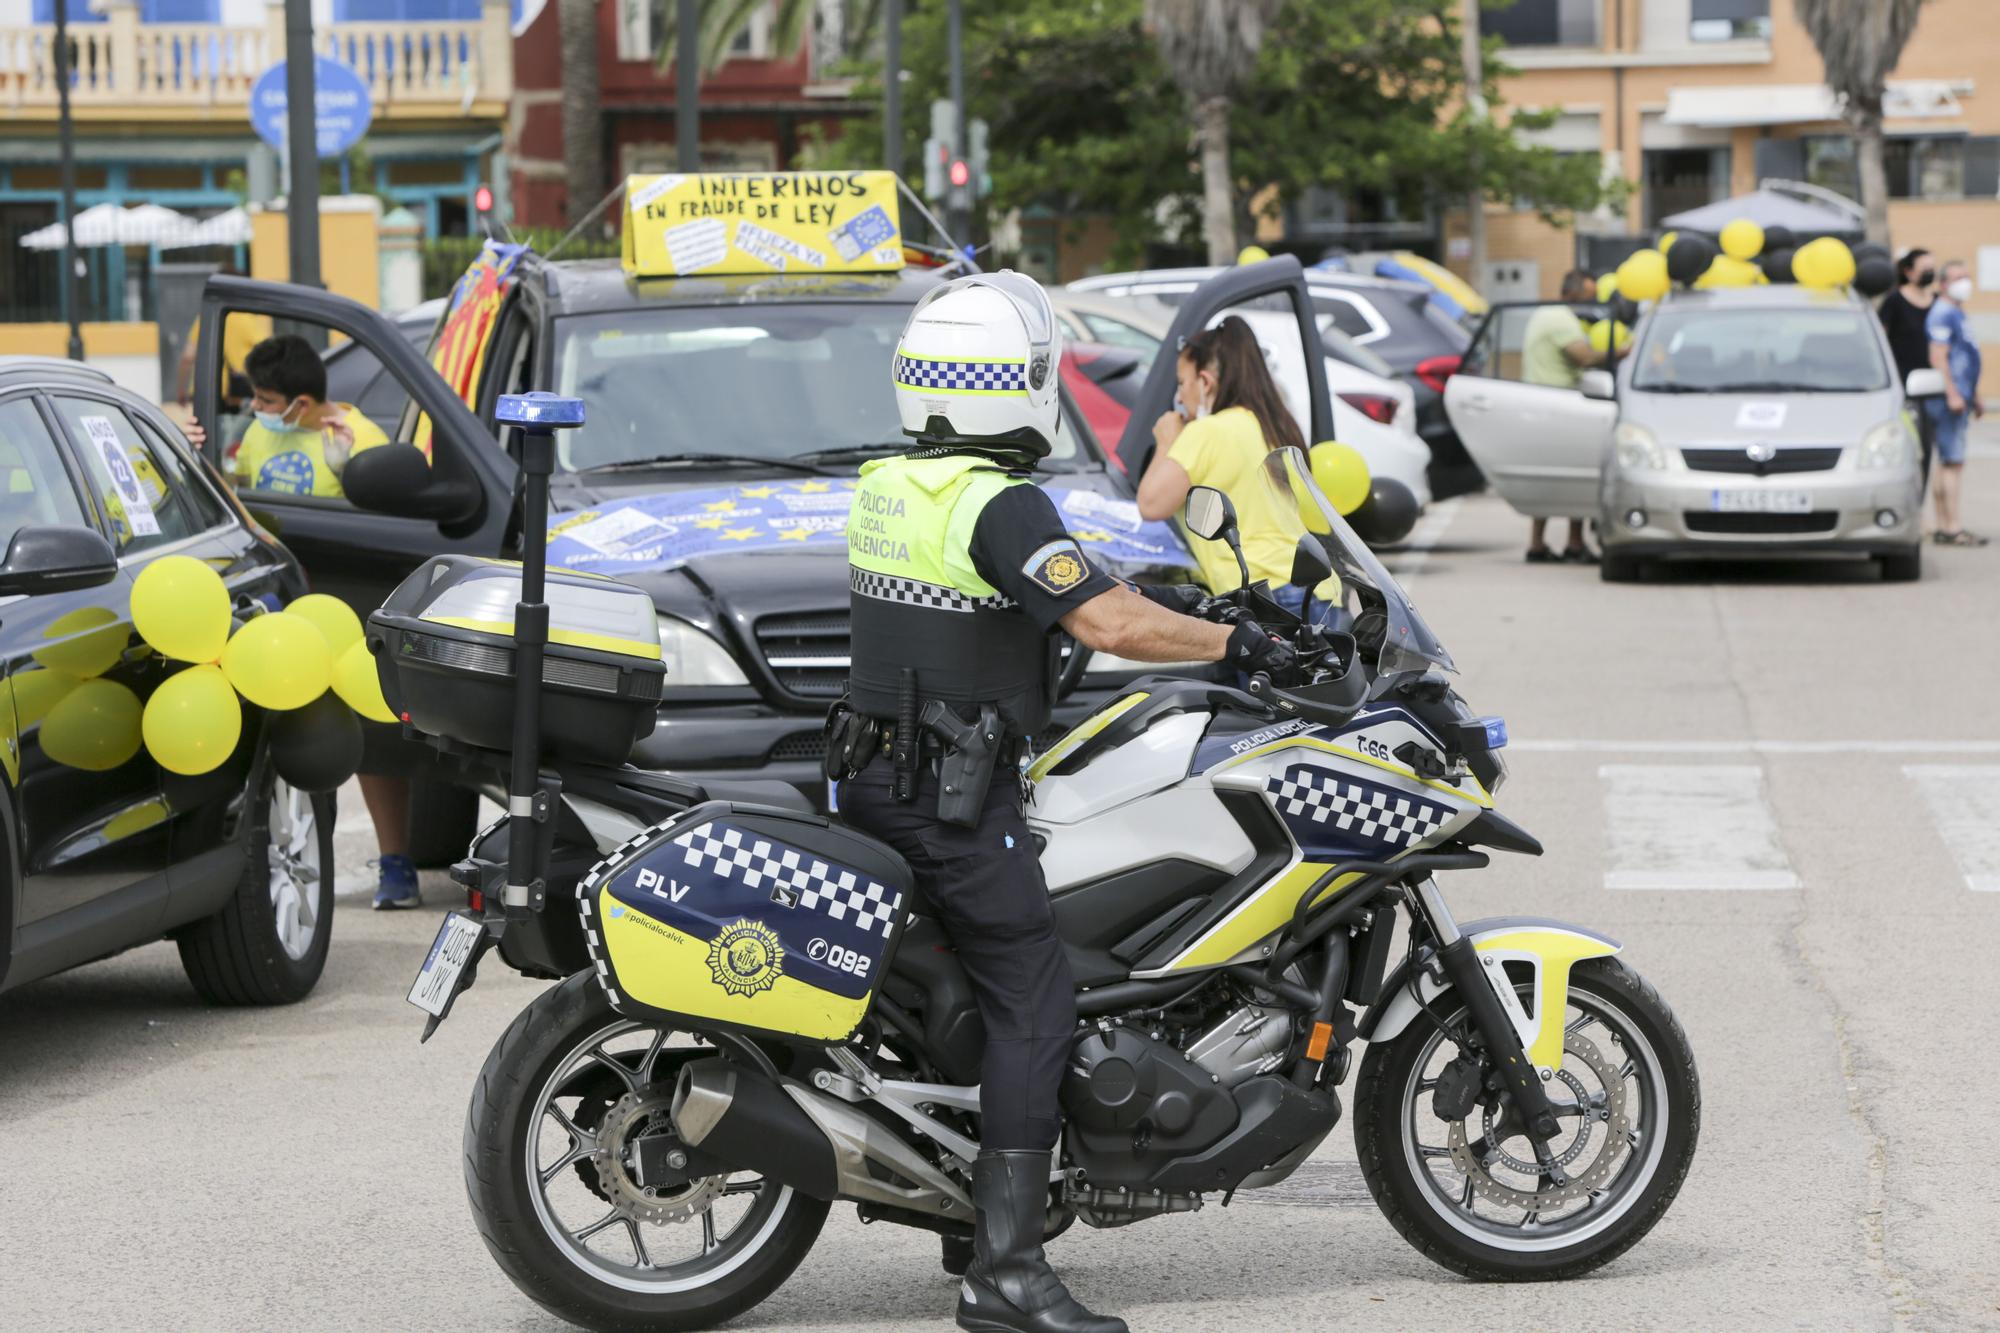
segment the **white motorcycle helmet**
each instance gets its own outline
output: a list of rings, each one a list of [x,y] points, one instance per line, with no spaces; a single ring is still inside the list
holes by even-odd
[[[894,361],[893,375],[903,430],[922,444],[1024,457],[1030,465],[1052,452],[1059,419],[1058,369],[1062,336],[1045,293],[1033,279],[1010,270],[958,278],[930,292],[917,304],[903,332]]]

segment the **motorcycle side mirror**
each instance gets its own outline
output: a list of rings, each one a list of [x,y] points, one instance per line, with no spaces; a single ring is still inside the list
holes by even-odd
[[[430,519],[443,523],[465,520],[479,511],[481,496],[474,484],[437,465],[418,448],[406,443],[389,443],[356,452],[340,476],[345,497],[359,508],[397,516]]]
[[[1184,523],[1191,534],[1205,540],[1226,540],[1237,531],[1238,521],[1233,505],[1225,493],[1215,487],[1195,486],[1188,492],[1183,511]]]
[[[1290,580],[1292,584],[1309,589],[1315,587],[1333,574],[1333,568],[1316,538],[1309,534],[1300,538],[1296,546]]]

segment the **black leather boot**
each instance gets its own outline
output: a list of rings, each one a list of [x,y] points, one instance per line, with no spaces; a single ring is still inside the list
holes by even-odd
[[[1129,1333],[1123,1319],[1093,1314],[1072,1297],[1048,1263],[1041,1246],[1048,1206],[1050,1153],[1046,1151],[982,1151],[975,1164],[972,1198],[975,1210],[974,1256],[962,1282],[956,1321],[961,1328],[979,1333]]]

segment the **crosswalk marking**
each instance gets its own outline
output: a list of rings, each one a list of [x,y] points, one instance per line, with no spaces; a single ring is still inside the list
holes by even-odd
[[[1780,890],[1800,887],[1779,840],[1776,822],[1766,800],[1762,768],[1754,765],[1620,765],[1602,765],[1608,848],[1605,888],[1637,890]]]
[[[1937,830],[1953,852],[1969,889],[1980,892],[2000,892],[2000,766],[1960,765],[1906,765],[1903,770],[1923,796]]]

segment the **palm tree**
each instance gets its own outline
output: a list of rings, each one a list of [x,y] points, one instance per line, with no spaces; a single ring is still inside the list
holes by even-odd
[[[1869,240],[1888,243],[1887,196],[1882,127],[1885,85],[1914,30],[1923,0],[1795,0],[1797,14],[1823,59],[1826,85],[1839,97],[1843,116],[1855,137],[1858,180]]]
[[[730,60],[733,46],[745,27],[768,5],[774,9],[770,46],[774,54],[788,56],[796,52],[817,20],[820,25],[837,25],[834,44],[843,58],[855,58],[865,51],[879,23],[883,7],[880,0],[699,0],[700,33],[698,43],[703,77],[714,73]],[[658,59],[662,68],[672,67],[677,47],[677,7],[668,3]]]
[[[557,0],[559,23],[563,157],[566,180],[566,214],[569,225],[577,226],[599,202],[606,189],[597,43],[597,0]]]
[[[1283,0],[1146,0],[1144,17],[1157,42],[1164,65],[1189,103],[1193,122],[1193,140],[1200,157],[1203,182],[1203,228],[1210,264],[1231,264],[1237,252],[1229,142],[1231,100],[1254,71],[1267,27]]]

